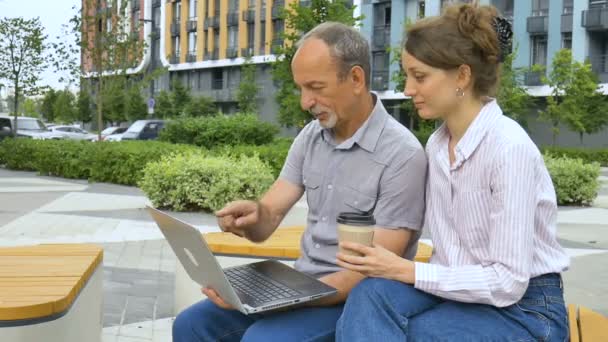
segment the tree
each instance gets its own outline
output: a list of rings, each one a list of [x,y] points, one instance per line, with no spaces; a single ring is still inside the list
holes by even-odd
[[[45,36],[43,32],[43,28],[39,18],[27,19],[19,18],[4,18],[0,19],[0,79],[6,79],[12,84],[14,91],[14,96],[13,107],[15,119],[15,125],[13,133],[16,137],[18,127],[17,114],[19,111],[18,105],[21,97],[35,95],[39,93],[41,89],[37,84],[40,80],[40,76],[45,67],[45,61],[43,58]]]
[[[239,111],[242,113],[257,113],[257,99],[258,87],[255,81],[256,66],[252,63],[249,57],[241,67],[241,80],[236,94]]]
[[[162,89],[156,97],[155,102],[155,115],[160,118],[170,118],[175,117],[175,112],[174,114],[173,106],[170,93]]]
[[[277,60],[272,64],[272,73],[274,81],[278,83],[276,99],[279,106],[278,117],[279,123],[286,127],[302,127],[311,120],[311,116],[301,109],[298,91],[293,80],[291,69],[291,63],[296,50],[294,45],[302,35],[309,31],[319,24],[327,21],[340,22],[350,26],[355,26],[363,17],[353,17],[355,7],[350,5],[344,0],[312,0],[309,7],[299,6],[298,2],[292,3],[288,10],[284,10],[282,16],[285,20],[285,33],[281,35],[285,39],[284,46],[277,47]]]
[[[180,81],[176,79],[172,82],[171,87],[171,100],[173,107],[173,112],[175,116],[185,116],[185,108],[190,104],[192,99],[190,93],[190,89],[184,86]]]
[[[86,89],[81,89],[81,90],[78,94],[76,110],[77,112],[76,116],[78,121],[85,122],[83,123],[91,122],[93,118],[92,105],[91,97]]]
[[[573,63],[572,80],[566,88],[562,104],[562,107],[565,111],[564,121],[571,130],[578,133],[582,144],[584,134],[592,134],[601,131],[608,123],[608,104],[605,97],[600,91],[597,77],[588,62],[581,63],[577,61]]]
[[[57,92],[53,89],[49,89],[45,94],[42,100],[41,107],[41,113],[43,118],[48,122],[54,122],[56,117],[54,109],[54,104],[56,100],[57,96]]]
[[[130,121],[134,121],[147,118],[147,110],[148,106],[142,95],[141,90],[137,87],[133,86],[129,89],[128,96],[126,107],[126,118]]]
[[[531,96],[527,93],[526,89],[522,86],[521,81],[526,70],[523,68],[513,68],[513,61],[517,54],[518,48],[516,47],[513,52],[506,56],[504,61],[501,66],[499,81],[496,97],[499,104],[505,115],[520,123],[523,127],[527,127],[526,117],[525,115],[532,102]]]
[[[203,96],[199,96],[191,99],[190,103],[186,106],[184,110],[184,114],[189,117],[195,117],[212,116],[217,113],[217,108],[214,102],[211,98]]]
[[[555,145],[557,136],[559,133],[559,126],[567,114],[562,104],[563,96],[567,87],[572,80],[573,74],[572,55],[570,49],[562,49],[555,54],[552,61],[552,69],[549,76],[543,76],[541,79],[543,83],[551,87],[552,91],[550,96],[547,97],[547,104],[546,109],[540,112],[540,118],[545,121],[551,123],[553,145]],[[534,71],[544,73],[544,67],[536,65],[531,69]]]
[[[126,85],[127,80],[121,76],[117,76],[116,78],[106,77],[102,89],[100,87],[101,95],[97,97],[101,99],[101,107],[104,108],[104,115],[108,121],[115,123],[126,121],[126,96],[125,92],[127,88]],[[99,107],[98,110],[99,115]]]
[[[38,118],[40,116],[39,111],[38,109],[39,105],[37,101],[31,98],[27,98],[23,100],[23,105],[21,106],[22,110],[22,114],[29,117],[34,117]]]
[[[57,92],[57,96],[55,101],[53,105],[53,111],[56,115],[56,119],[60,121],[60,122],[69,123],[76,121],[76,115],[77,113],[75,105],[76,103],[76,97],[68,88]]]

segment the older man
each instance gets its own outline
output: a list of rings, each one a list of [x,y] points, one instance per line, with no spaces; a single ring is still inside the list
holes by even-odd
[[[377,225],[374,234],[374,243],[410,259],[414,257],[424,212],[424,193],[427,161],[421,145],[411,133],[388,114],[375,94],[369,91],[370,67],[369,44],[363,36],[353,28],[337,23],[323,23],[307,33],[297,44],[298,49],[291,64],[294,80],[301,92],[301,106],[316,118],[302,130],[293,143],[280,176],[260,201],[239,201],[230,203],[217,213],[220,227],[253,241],[263,241],[273,233],[289,210],[306,191],[309,209],[306,230],[301,241],[302,255],[294,267],[338,289],[338,294],[306,306],[276,313],[248,316],[234,310],[211,289],[202,289],[208,298],[192,306],[177,316],[173,329],[173,341],[318,341],[333,340],[336,322],[341,314],[344,302],[350,290],[364,277],[360,274],[342,269],[336,265],[337,241],[336,217],[341,211],[367,212],[373,209]]]

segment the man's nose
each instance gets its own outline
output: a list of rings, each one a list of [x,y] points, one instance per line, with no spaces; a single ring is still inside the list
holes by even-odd
[[[315,103],[314,97],[308,92],[306,91],[302,91],[301,94],[301,106],[303,110],[308,111],[312,108],[314,107]]]

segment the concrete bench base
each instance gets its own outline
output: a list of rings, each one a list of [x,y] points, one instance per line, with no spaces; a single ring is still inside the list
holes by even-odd
[[[48,342],[101,342],[102,320],[103,268],[100,264],[65,315],[54,319],[48,317],[37,322],[36,320],[14,321],[15,325],[10,327],[11,321],[3,321],[0,330],[0,340],[3,342],[37,342],[41,341]]]

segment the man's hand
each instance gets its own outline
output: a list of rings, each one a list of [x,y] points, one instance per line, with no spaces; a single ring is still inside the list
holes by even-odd
[[[218,223],[221,229],[226,232],[230,232],[241,237],[246,237],[247,230],[255,229],[256,225],[258,225],[260,220],[260,206],[258,202],[250,201],[236,201],[228,204],[222,209],[216,212],[216,215],[218,219]]]
[[[201,292],[210,300],[219,307],[226,310],[232,310],[236,309],[234,307],[223,300],[216,291],[210,288],[201,288]]]

